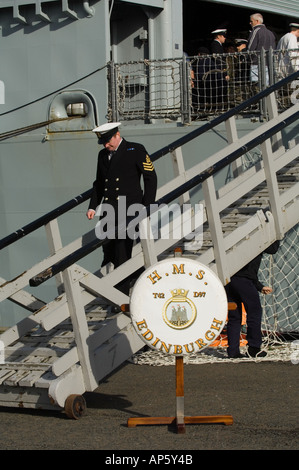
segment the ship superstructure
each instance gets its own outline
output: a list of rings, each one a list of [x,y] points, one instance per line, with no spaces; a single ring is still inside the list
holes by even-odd
[[[209,31],[225,22],[223,6],[237,12],[234,2],[191,2],[178,0],[124,1],[19,0],[1,2],[2,101],[0,105],[1,235],[1,326],[8,327],[1,337],[7,355],[0,376],[2,403],[7,403],[6,387],[12,387],[14,396],[8,403],[17,406],[20,392],[25,406],[52,407],[47,395],[60,408],[69,396],[94,389],[101,379],[143,346],[133,330],[126,312],[108,320],[107,306],[127,304],[129,300],[114,287],[122,277],[167,256],[175,257],[175,249],[212,267],[225,285],[234,273],[276,239],[283,241],[280,255],[265,266],[265,275],[275,276],[276,302],[265,305],[268,323],[274,331],[297,331],[297,279],[296,246],[298,234],[298,105],[297,99],[298,71],[280,78],[276,72],[281,52],[272,50],[258,55],[261,73],[255,91],[239,74],[244,59],[250,60],[250,54],[225,53],[221,58],[207,53],[205,66],[215,60],[217,67],[204,72],[207,78],[230,69],[231,77],[224,90],[223,80],[214,94],[194,95],[194,89],[200,68],[196,49],[209,41]],[[199,245],[184,236],[165,238],[161,237],[136,244],[132,260],[115,271],[100,270],[101,250],[94,228],[85,216],[91,186],[95,175],[98,145],[92,129],[99,124],[120,119],[124,137],[143,143],[154,161],[159,181],[158,202],[190,204],[190,231],[196,230],[194,208],[199,202],[204,208],[203,245]],[[289,1],[283,17],[278,2],[259,2],[279,37],[298,11],[297,3]],[[229,25],[231,39],[246,33],[248,17],[257,2],[238,2],[239,23]],[[193,12],[209,14],[200,21],[199,32],[195,33]],[[264,81],[264,66],[270,69],[270,88]],[[71,414],[77,406],[71,399]]]

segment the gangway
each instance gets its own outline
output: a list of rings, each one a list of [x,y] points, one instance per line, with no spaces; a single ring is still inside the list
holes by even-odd
[[[200,244],[178,236],[172,225],[169,237],[141,238],[134,246],[132,258],[116,269],[109,271],[106,266],[93,274],[79,264],[84,257],[100,247],[105,241],[97,239],[93,230],[63,247],[56,219],[90,198],[91,189],[0,241],[0,249],[6,248],[44,225],[50,248],[50,256],[36,264],[12,280],[1,278],[0,301],[11,300],[32,313],[1,335],[0,392],[0,405],[29,408],[64,409],[69,416],[77,419],[85,410],[84,391],[94,391],[105,377],[145,345],[134,331],[128,312],[109,315],[109,304],[126,305],[130,299],[113,286],[142,267],[147,268],[166,257],[175,257],[175,248],[180,247],[184,256],[190,256],[213,269],[225,286],[232,275],[277,239],[281,239],[299,220],[299,141],[282,138],[282,131],[299,119],[299,103],[279,115],[276,106],[275,93],[279,88],[299,76],[298,72],[230,111],[205,124],[152,155],[154,161],[169,153],[172,157],[175,173],[174,179],[158,189],[157,206],[179,200],[181,204],[190,203],[190,191],[201,184],[203,211],[203,240]],[[186,169],[182,149],[185,144],[223,122],[226,127],[228,144],[225,148],[189,169]],[[266,100],[269,120],[243,137],[238,137],[235,116],[241,108],[261,99]],[[40,285],[53,277],[57,280],[58,296],[47,303],[28,293],[26,287]],[[214,174],[230,165],[233,172],[233,178],[220,188],[215,187]],[[257,146],[260,150],[260,159],[248,168],[244,167],[244,156]],[[149,230],[150,224],[146,214],[140,222],[140,232]],[[191,209],[189,216],[195,230],[195,214]]]

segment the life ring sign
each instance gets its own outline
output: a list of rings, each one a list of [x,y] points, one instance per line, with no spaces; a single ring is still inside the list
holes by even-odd
[[[139,278],[135,284],[132,293],[130,303],[130,311],[133,324],[137,333],[149,347],[169,355],[186,356],[199,352],[210,345],[220,334],[226,322],[228,304],[225,290],[220,280],[211,269],[195,260],[179,257],[174,257],[159,262],[147,269]]]

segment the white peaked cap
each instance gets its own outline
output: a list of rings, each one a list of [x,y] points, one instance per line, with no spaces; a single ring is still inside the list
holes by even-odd
[[[227,29],[217,29],[211,32],[213,33],[210,34],[217,34],[226,33],[227,31]]]
[[[111,131],[115,128],[117,128],[122,124],[119,122],[115,122],[111,123],[106,123],[100,126],[93,129],[93,132],[100,133],[100,134],[104,134],[107,132]]]

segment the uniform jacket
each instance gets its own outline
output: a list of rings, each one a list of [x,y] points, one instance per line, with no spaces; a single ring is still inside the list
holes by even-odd
[[[279,247],[279,241],[276,241],[271,245],[262,253],[255,258],[239,271],[232,277],[244,277],[251,280],[259,292],[263,289],[263,285],[258,279],[258,273],[260,265],[263,255],[263,253],[271,254],[275,254],[277,251]]]
[[[109,153],[106,149],[100,151],[98,157],[97,170],[96,179],[93,184],[93,190],[89,205],[89,209],[95,210],[101,202],[109,204],[116,208],[120,196],[126,196],[127,208],[130,204],[139,203],[147,206],[155,201],[157,185],[157,176],[153,165],[143,145],[137,143],[127,142],[124,138],[110,161],[108,157]],[[144,190],[142,190],[141,183],[141,175],[143,176]]]
[[[213,40],[211,44],[211,53],[214,54],[222,54],[224,52],[223,45],[217,40]]]

